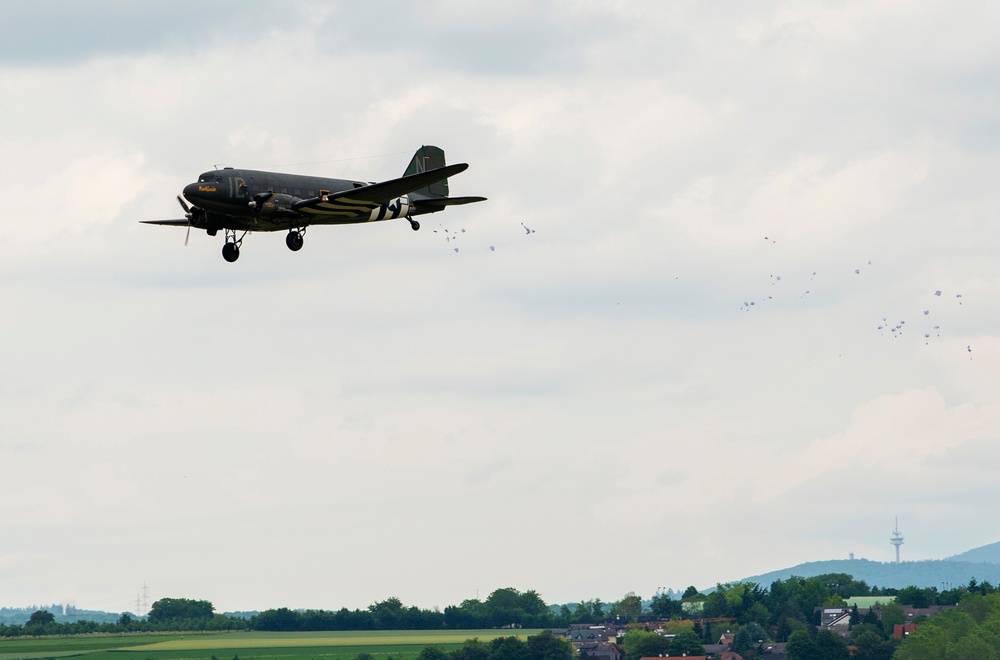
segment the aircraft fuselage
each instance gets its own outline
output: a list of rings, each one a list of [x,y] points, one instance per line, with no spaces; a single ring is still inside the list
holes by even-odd
[[[225,168],[202,173],[197,182],[187,185],[183,190],[183,196],[192,204],[205,210],[204,228],[261,231],[276,231],[317,224],[346,224],[394,219],[427,212],[410,207],[408,196],[403,195],[360,216],[351,207],[345,207],[343,215],[332,214],[328,211],[312,213],[310,208],[292,209],[294,203],[368,186],[368,182],[234,168]]]

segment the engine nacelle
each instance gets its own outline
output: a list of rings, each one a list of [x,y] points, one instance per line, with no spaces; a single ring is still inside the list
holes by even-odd
[[[272,218],[289,215],[298,215],[291,207],[295,202],[300,201],[300,198],[286,194],[276,194],[268,196],[267,199],[259,203],[255,210],[258,215],[265,218]]]

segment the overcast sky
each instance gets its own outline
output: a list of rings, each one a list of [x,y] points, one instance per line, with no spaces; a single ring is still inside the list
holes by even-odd
[[[889,537],[898,514],[904,559],[940,558],[1000,540],[994,507],[1000,498],[1000,185],[999,8],[992,4],[793,2],[252,2],[223,2],[25,2],[4,4],[0,48],[0,462],[0,606],[61,602],[110,611],[130,610],[144,581],[153,597],[208,598],[221,610],[363,607],[393,595],[421,607],[446,606],[505,586],[536,590],[549,603],[715,584],[804,562],[849,556],[891,560]],[[374,180],[398,177],[421,144],[435,144],[470,169],[450,181],[452,195],[485,195],[490,201],[425,217],[419,233],[400,221],[308,230],[301,252],[289,252],[280,233],[248,235],[236,264],[221,259],[222,239],[137,221],[181,217],[175,196],[201,172],[222,165]]]

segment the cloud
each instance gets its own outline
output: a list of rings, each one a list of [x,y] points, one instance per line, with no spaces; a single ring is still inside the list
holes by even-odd
[[[930,159],[917,153],[884,152],[847,165],[831,173],[822,157],[801,158],[780,171],[765,176],[746,198],[731,199],[733,187],[728,181],[700,180],[687,191],[673,200],[664,214],[673,229],[686,234],[703,246],[747,248],[759,244],[764,236],[776,237],[794,249],[814,250],[835,242],[861,227],[871,227],[882,223],[896,207],[901,196],[926,178],[930,165]]]
[[[994,500],[997,340],[989,303],[997,293],[993,125],[996,11],[896,4],[738,6],[721,13],[692,4],[590,2],[477,6],[447,2],[359,7],[306,2],[280,5],[285,19],[273,22],[274,3],[88,5],[86,35],[76,5],[19,5],[10,11],[25,28],[0,47],[4,224],[0,232],[4,337],[0,453],[18,469],[1,487],[18,572],[3,587],[18,602],[74,596],[127,605],[143,578],[160,594],[210,597],[220,609],[282,606],[355,607],[392,594],[422,605],[445,604],[509,583],[538,589],[553,602],[742,577],[806,560],[886,549],[886,520],[899,513],[911,553],[956,552],[991,541],[966,516]],[[450,182],[453,194],[489,196],[489,201],[428,217],[419,233],[402,223],[310,228],[302,252],[288,252],[279,233],[248,235],[238,264],[222,262],[220,237],[143,225],[138,220],[178,217],[177,192],[215,164],[371,180],[398,176],[420,144],[436,144],[470,169]],[[627,540],[632,559],[622,565],[619,544],[593,543],[566,559],[567,526]],[[243,580],[292,544],[301,553],[292,574]],[[878,333],[881,318],[908,321],[903,338]],[[579,582],[593,565],[617,565],[613,574]],[[397,562],[399,538],[408,538],[412,564]],[[227,563],[204,562],[205,538]],[[458,243],[444,242],[443,229],[466,229]],[[931,342],[924,339],[924,322],[941,325]],[[773,525],[776,510],[796,525]],[[946,527],[951,548],[934,539]]]

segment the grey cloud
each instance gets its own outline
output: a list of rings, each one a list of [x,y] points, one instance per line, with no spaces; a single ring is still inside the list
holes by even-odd
[[[202,46],[214,34],[231,34],[248,33],[254,30],[254,23],[268,15],[262,2],[239,2],[228,0],[207,3],[201,2],[160,0],[138,3],[110,0],[81,3],[70,0],[42,0],[38,2],[7,3],[4,8],[5,37],[0,45],[0,63],[17,66],[60,65],[71,64],[97,57],[113,57],[160,52],[176,48],[190,49]]]

